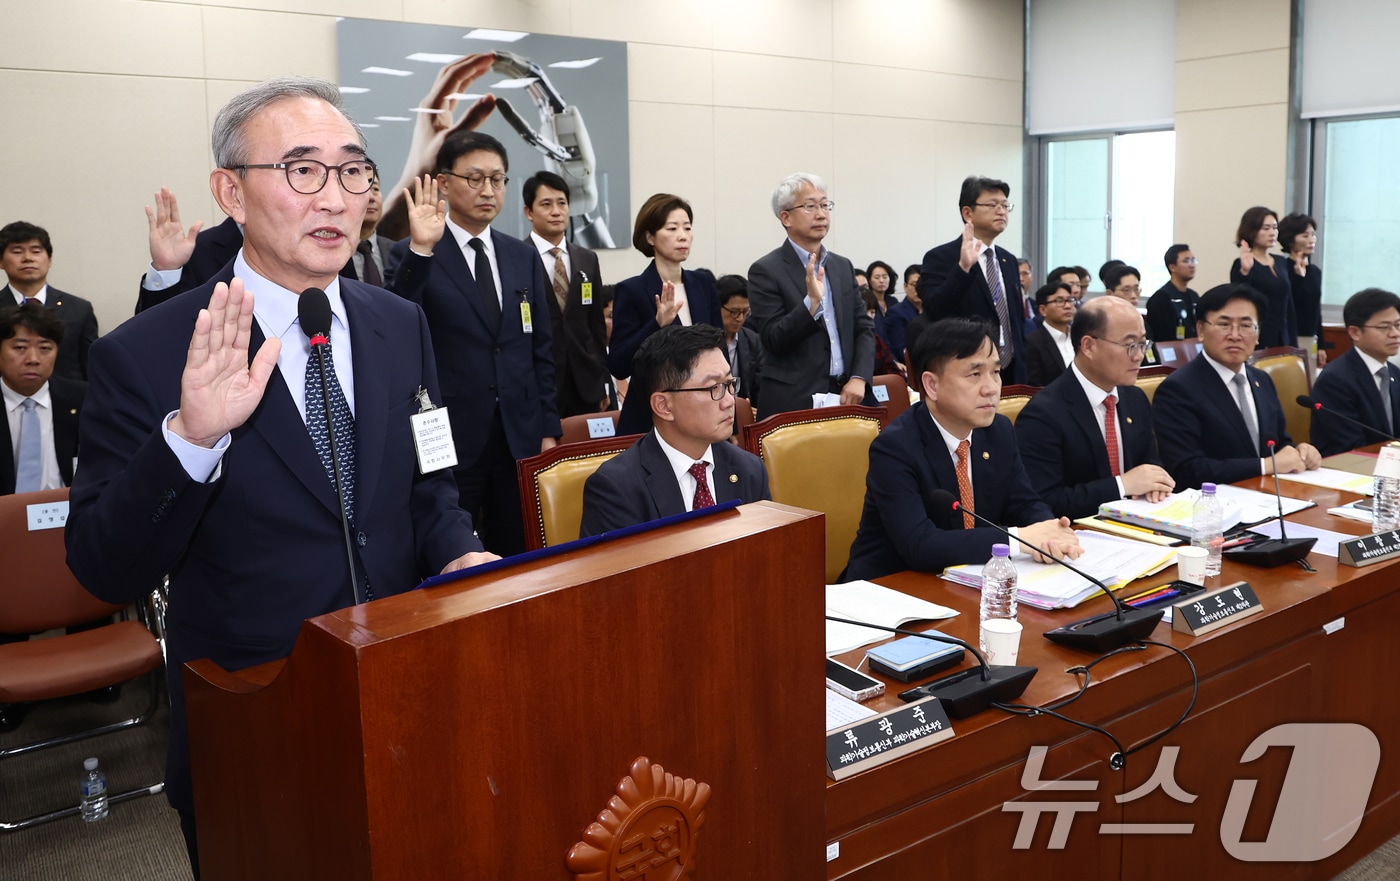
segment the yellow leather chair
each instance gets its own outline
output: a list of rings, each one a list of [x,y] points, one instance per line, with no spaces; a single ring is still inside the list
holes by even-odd
[[[1269,375],[1274,385],[1285,416],[1287,428],[1295,444],[1310,442],[1311,412],[1297,403],[1296,397],[1311,394],[1304,351],[1300,349],[1288,347],[1278,347],[1257,352],[1250,359],[1252,366],[1264,371]]]
[[[997,407],[998,413],[1007,417],[1014,424],[1019,413],[1039,389],[1039,387],[1016,384],[1004,386]]]
[[[1155,392],[1165,378],[1172,372],[1172,368],[1158,367],[1140,369],[1135,385],[1144,392],[1150,402],[1155,398]]]
[[[559,445],[538,455],[517,462],[518,479],[527,550],[535,550],[577,539],[580,533],[584,484],[598,467],[639,440],[643,435],[626,435]]]
[[[884,408],[841,406],[776,414],[744,429],[744,447],[762,458],[767,470],[771,495],[775,502],[825,513],[827,583],[833,583],[846,567],[863,508],[869,444],[880,431],[885,414]]]

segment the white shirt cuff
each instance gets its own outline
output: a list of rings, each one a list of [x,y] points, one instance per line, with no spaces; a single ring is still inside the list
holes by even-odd
[[[151,291],[161,291],[173,286],[179,282],[182,276],[182,267],[170,270],[158,270],[150,263],[143,279],[142,284],[143,289]]]
[[[1020,541],[1015,540],[1019,538],[1018,527],[1009,527],[1007,531],[1012,536],[1012,540],[1008,541],[1012,558],[1019,558],[1030,559],[1030,553]]]
[[[1120,498],[1127,498],[1121,474],[1120,476],[1115,476],[1115,480]]]
[[[162,433],[167,444],[175,455],[190,478],[196,482],[207,483],[218,479],[221,474],[221,459],[231,443],[231,434],[225,434],[211,450],[190,443],[170,430],[169,425],[170,421],[179,410],[170,412],[162,423]]]

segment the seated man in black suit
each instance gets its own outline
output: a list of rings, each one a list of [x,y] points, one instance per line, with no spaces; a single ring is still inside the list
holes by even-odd
[[[746,277],[730,273],[716,280],[716,289],[720,298],[726,350],[732,373],[736,380],[736,396],[756,402],[761,381],[760,377],[763,365],[763,352],[761,340],[757,332],[745,324],[751,314]]]
[[[49,233],[41,227],[22,221],[17,221],[0,228],[0,259],[9,283],[0,294],[0,305],[18,305],[33,300],[45,306],[61,320],[65,329],[54,367],[55,375],[78,381],[87,381],[88,350],[98,337],[98,327],[91,301],[47,285],[47,279],[51,266],[53,248]]]
[[[1082,552],[1066,518],[1057,519],[1032,488],[1023,468],[1010,421],[996,411],[1001,388],[999,355],[995,345],[997,326],[981,319],[958,317],[935,322],[912,343],[911,360],[920,376],[923,406],[913,406],[894,420],[871,444],[864,506],[845,579],[871,579],[906,570],[937,572],[951,565],[987,562],[994,544],[1008,542],[1002,530],[977,524],[970,515],[934,505],[930,495],[941,488],[959,498],[964,506],[995,523],[1004,524],[1023,539],[1059,557],[1077,557]],[[1013,552],[1023,553],[1022,545],[1012,541]]]
[[[724,332],[709,325],[669,326],[652,333],[638,348],[633,364],[633,387],[652,389],[649,400],[654,429],[630,448],[602,465],[585,483],[581,538],[736,499],[748,502],[771,499],[761,459],[727,442],[733,432],[735,381],[724,352]]]
[[[1134,385],[1147,341],[1142,316],[1125,301],[1109,296],[1092,299],[1075,317],[1070,329],[1075,355],[1070,369],[1032,398],[1018,416],[1015,427],[1023,462],[1033,488],[1056,514],[1074,519],[1096,514],[1101,503],[1126,497],[1145,497],[1150,501],[1161,501],[1173,490],[1174,482],[1160,464],[1153,432],[1150,404],[1144,392]]]
[[[1307,442],[1294,448],[1274,386],[1267,373],[1246,365],[1260,334],[1259,316],[1264,307],[1262,296],[1246,285],[1218,285],[1199,300],[1197,330],[1203,346],[1202,354],[1168,376],[1159,387],[1152,403],[1161,458],[1179,487],[1198,488],[1203,482],[1230,483],[1272,473],[1268,442],[1275,441],[1278,471],[1286,474],[1319,468],[1322,456]]]
[[[1043,326],[1028,335],[1026,339],[1027,361],[1027,382],[1033,386],[1048,386],[1064,373],[1074,357],[1074,347],[1070,338],[1070,326],[1076,313],[1075,299],[1069,285],[1053,280],[1036,291],[1035,302],[1037,311],[1044,320]]]
[[[1311,418],[1311,438],[1321,455],[1328,456],[1386,440],[1396,434],[1396,413],[1400,411],[1400,370],[1388,360],[1400,352],[1400,297],[1383,289],[1369,288],[1354,295],[1344,304],[1343,319],[1354,347],[1327,365],[1314,384],[1312,396],[1325,407],[1336,412],[1314,411]],[[1336,415],[1341,414],[1375,429],[1371,432]]]

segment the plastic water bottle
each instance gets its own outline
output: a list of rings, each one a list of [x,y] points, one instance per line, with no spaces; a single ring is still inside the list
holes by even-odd
[[[88,758],[84,761],[85,775],[81,782],[81,796],[80,809],[82,819],[86,822],[96,822],[106,818],[108,814],[107,780],[103,772],[98,770],[98,758]]]
[[[1192,526],[1192,546],[1208,549],[1205,575],[1209,577],[1219,576],[1221,571],[1221,547],[1223,543],[1222,518],[1222,508],[1216,493],[1216,485],[1212,483],[1202,483],[1200,496],[1193,509]]]
[[[1400,527],[1400,444],[1390,443],[1381,448],[1374,471],[1372,508],[1373,512],[1373,532],[1377,533],[1393,531]]]
[[[1010,559],[1010,550],[1007,544],[994,544],[990,561],[983,567],[980,604],[980,622],[995,618],[1015,619],[1017,615],[1017,572]],[[985,639],[979,639],[979,648],[984,654],[988,651]]]

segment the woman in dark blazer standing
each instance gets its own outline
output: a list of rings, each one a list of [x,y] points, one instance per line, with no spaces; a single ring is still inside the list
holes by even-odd
[[[1290,281],[1295,312],[1295,323],[1300,347],[1312,351],[1322,335],[1321,303],[1322,291],[1321,269],[1311,259],[1317,242],[1316,221],[1310,216],[1300,213],[1291,213],[1279,221],[1279,246],[1286,253],[1274,255],[1276,265],[1281,264]],[[1320,363],[1326,363],[1324,354]]]
[[[1264,296],[1267,303],[1266,313],[1260,316],[1259,346],[1265,348],[1279,346],[1296,346],[1298,335],[1292,295],[1292,286],[1287,273],[1287,267],[1279,264],[1269,252],[1278,238],[1278,218],[1276,213],[1262,205],[1247,210],[1241,218],[1236,237],[1241,254],[1232,264],[1230,275],[1231,283],[1248,285]]]
[[[669,324],[707,324],[723,329],[719,298],[712,281],[705,275],[680,268],[691,252],[693,213],[690,204],[678,196],[664,193],[651,196],[637,213],[632,243],[641,253],[654,259],[641,274],[617,283],[613,308],[613,327],[607,363],[613,376],[623,379],[631,377],[633,357],[648,335]],[[651,390],[632,387],[625,400],[619,418],[619,434],[645,433],[652,429],[649,401]]]

